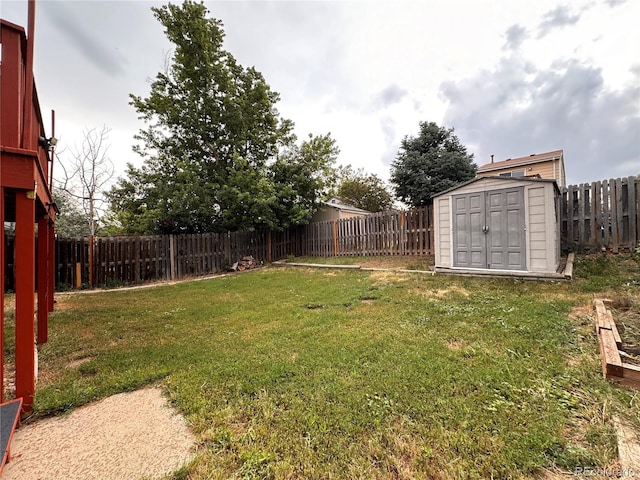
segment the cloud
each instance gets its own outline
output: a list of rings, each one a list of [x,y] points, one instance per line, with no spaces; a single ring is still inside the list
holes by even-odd
[[[568,183],[576,183],[637,174],[640,170],[640,113],[637,109],[637,100],[640,96],[640,77],[638,68],[632,69],[635,79],[619,91],[606,88],[601,69],[574,61],[555,61],[549,69],[538,70],[518,56],[502,58],[494,70],[485,70],[466,80],[443,83],[440,90],[449,103],[444,124],[454,126],[462,142],[477,145],[476,157],[478,164],[488,163],[491,153],[499,160],[564,148]]]
[[[539,26],[539,31],[538,38],[541,38],[545,36],[555,29],[559,29],[567,26],[576,24],[580,18],[580,14],[571,14],[567,6],[562,5],[557,7],[556,8],[545,13],[542,21]]]
[[[625,3],[626,3],[627,0],[605,0],[605,3],[609,5],[610,7],[614,7],[619,6]]]
[[[528,36],[527,30],[519,24],[514,24],[507,29],[505,33],[506,39],[503,49],[512,50],[517,50],[524,41]]]
[[[121,56],[109,50],[102,38],[91,33],[89,29],[85,27],[86,21],[81,19],[74,13],[73,9],[68,7],[64,2],[43,2],[43,7],[52,21],[52,23],[86,59],[105,73],[112,77],[120,76],[125,74],[125,68],[126,60]]]
[[[376,109],[383,109],[398,103],[408,95],[408,91],[402,88],[395,84],[391,84],[385,88],[380,92],[376,95],[373,101],[373,107]]]
[[[391,115],[385,115],[379,119],[381,130],[383,134],[384,144],[385,148],[381,155],[381,160],[384,165],[390,165],[394,160],[398,151],[399,146],[396,141],[397,133],[396,123]]]

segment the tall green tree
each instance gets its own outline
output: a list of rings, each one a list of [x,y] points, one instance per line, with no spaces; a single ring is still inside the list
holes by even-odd
[[[390,209],[393,205],[393,197],[382,180],[374,174],[367,173],[362,169],[354,170],[350,165],[341,169],[339,175],[340,179],[336,192],[337,196],[354,206],[372,212],[380,212]]]
[[[473,154],[469,154],[454,133],[454,129],[442,127],[433,122],[420,122],[420,128],[417,137],[407,136],[402,140],[399,152],[391,167],[390,181],[393,185],[396,196],[405,203],[414,207],[422,206],[432,203],[431,196],[475,177],[477,167],[473,162]]]
[[[275,161],[270,170],[275,193],[274,202],[272,207],[280,228],[285,228],[291,225],[307,223],[319,205],[322,198],[326,196],[334,185],[336,178],[336,172],[334,167],[339,151],[335,141],[331,138],[329,134],[318,136],[310,136],[299,145],[294,145],[288,149]]]
[[[130,232],[189,233],[253,227],[271,223],[275,217],[267,215],[273,188],[265,180],[269,175],[269,162],[285,144],[292,143],[292,122],[281,119],[275,106],[280,96],[271,90],[261,73],[254,68],[244,68],[222,47],[224,35],[221,22],[209,17],[205,5],[188,0],[180,5],[167,5],[151,9],[175,48],[165,71],[158,73],[147,97],[131,95],[131,104],[146,125],[136,137],[138,144],[133,149],[144,158],[144,164],[140,169],[129,164],[126,176],[109,192],[112,206],[124,228]]]

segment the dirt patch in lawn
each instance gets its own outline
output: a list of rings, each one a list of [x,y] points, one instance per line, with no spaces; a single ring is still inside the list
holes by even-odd
[[[63,479],[67,480],[160,478],[180,468],[191,460],[195,452],[195,438],[187,426],[185,420],[168,405],[160,388],[147,388],[133,392],[118,394],[75,410],[68,415],[37,420],[23,425],[15,432],[11,452],[11,460],[5,467],[2,480]]]

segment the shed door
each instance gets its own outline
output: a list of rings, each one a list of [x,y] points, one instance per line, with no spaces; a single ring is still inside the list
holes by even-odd
[[[511,270],[526,270],[524,200],[524,187],[466,194],[453,196],[453,211],[454,263],[455,267]]]

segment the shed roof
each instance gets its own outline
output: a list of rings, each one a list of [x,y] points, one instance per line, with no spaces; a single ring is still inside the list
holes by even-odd
[[[512,167],[522,166],[537,163],[558,159],[563,157],[563,150],[557,150],[539,154],[534,154],[524,157],[515,158],[497,162],[484,164],[478,168],[477,172],[482,173]]]
[[[327,206],[341,211],[357,213],[369,214],[372,212],[362,209],[358,208],[352,205],[346,203],[338,197],[332,197],[325,201],[322,202],[322,206]]]
[[[528,182],[549,183],[553,184],[555,190],[557,194],[561,194],[560,193],[559,187],[554,179],[549,179],[525,177],[502,177],[497,176],[493,177],[477,177],[468,181],[459,184],[453,187],[438,193],[431,196],[431,198],[435,198],[440,196],[451,192],[467,185],[480,181],[486,181],[490,179],[491,181],[516,182]]]

